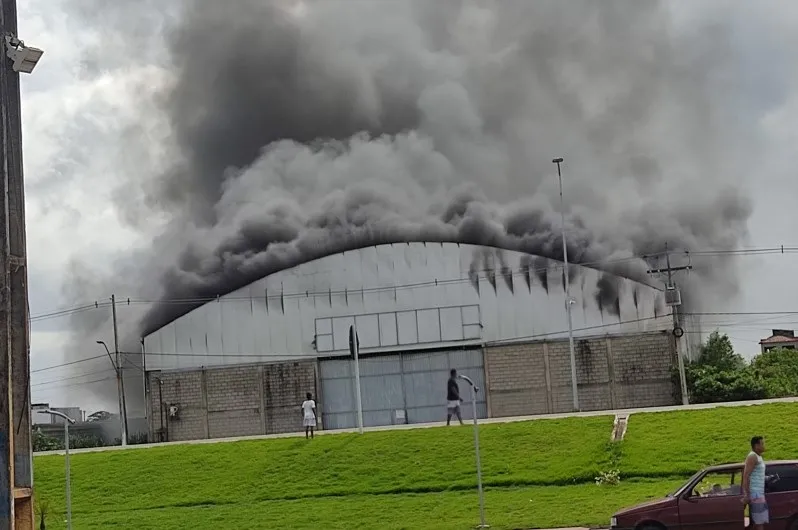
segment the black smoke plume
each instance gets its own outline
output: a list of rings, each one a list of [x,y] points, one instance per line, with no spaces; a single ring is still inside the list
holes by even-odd
[[[147,256],[139,256],[127,286],[134,296],[155,301],[124,329],[133,338],[151,332],[213,297],[225,294],[263,276],[330,253],[387,242],[448,241],[515,249],[553,260],[562,260],[557,175],[551,159],[562,155],[569,259],[621,275],[645,281],[647,263],[631,257],[662,252],[666,241],[673,250],[734,249],[745,235],[750,209],[747,198],[734,187],[738,177],[727,153],[742,137],[737,123],[722,110],[735,104],[734,84],[723,83],[737,65],[717,19],[706,27],[683,27],[672,21],[667,6],[659,1],[519,0],[359,0],[325,1],[210,0],[116,1],[101,10],[80,7],[84,23],[123,21],[103,43],[106,65],[93,53],[93,67],[111,69],[149,61],[162,69],[163,89],[142,109],[165,139],[157,148],[167,152],[154,170],[120,166],[119,211],[132,225],[148,231],[146,219],[162,219]],[[696,265],[690,286],[703,294],[734,288],[734,264]],[[133,134],[135,127],[124,135],[136,153],[156,149],[151,134]],[[596,298],[604,304],[616,287],[608,276]],[[532,260],[527,281],[549,282]]]

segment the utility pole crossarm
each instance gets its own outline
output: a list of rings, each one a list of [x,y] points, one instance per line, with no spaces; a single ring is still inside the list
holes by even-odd
[[[658,274],[663,274],[684,271],[692,270],[692,266],[683,266],[679,267],[664,268],[656,269],[651,269],[646,272],[651,275]]]

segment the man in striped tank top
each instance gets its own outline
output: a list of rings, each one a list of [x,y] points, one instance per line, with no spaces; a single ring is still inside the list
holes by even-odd
[[[765,450],[765,442],[763,437],[757,435],[751,439],[751,451],[745,461],[742,485],[743,489],[744,501],[749,507],[750,522],[755,530],[764,530],[764,526],[769,523],[769,513],[765,495],[765,488],[766,466],[762,456]]]

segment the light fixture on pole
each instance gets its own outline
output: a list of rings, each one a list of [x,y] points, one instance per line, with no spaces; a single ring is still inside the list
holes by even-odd
[[[580,412],[578,389],[573,332],[572,313],[572,305],[576,302],[570,295],[570,289],[569,268],[566,239],[565,210],[564,205],[561,166],[563,162],[563,157],[552,159],[552,161],[557,167],[559,186],[561,217],[562,245],[564,269],[565,293],[566,300],[565,301],[568,324],[569,344],[570,362],[573,402],[573,407],[576,412]]]
[[[123,391],[121,380],[122,376],[121,372],[110,351],[105,341],[97,340],[96,343],[103,346],[107,353],[116,374],[118,390],[118,401],[120,420],[121,440],[122,446],[127,446],[126,420],[126,413],[124,404]]]
[[[349,333],[349,343],[350,353],[353,359],[354,365],[355,388],[357,413],[357,420],[358,430],[361,435],[364,431],[363,426],[363,421],[362,404],[360,383],[359,360],[359,339],[357,333],[356,325],[353,324],[350,328]]]
[[[69,425],[76,423],[74,419],[59,411],[47,409],[42,412],[47,414],[64,419],[65,460],[65,468],[66,480],[65,487],[67,519],[67,530],[72,530],[71,503],[71,481],[70,464],[69,441]]]
[[[11,35],[5,35],[6,54],[13,62],[12,67],[15,72],[20,73],[32,73],[44,53],[43,50],[34,47],[26,46],[23,41]]]
[[[468,383],[472,390],[472,402],[474,430],[474,441],[476,458],[477,476],[477,482],[479,499],[480,519],[480,524],[477,528],[490,528],[486,523],[484,504],[484,494],[482,484],[481,465],[479,443],[479,436],[478,419],[476,401],[476,396],[479,389],[469,377],[464,375],[458,375],[458,378]]]

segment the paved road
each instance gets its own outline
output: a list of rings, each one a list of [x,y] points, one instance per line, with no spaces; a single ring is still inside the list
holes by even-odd
[[[784,398],[780,399],[692,405],[610,410],[584,412],[482,419],[479,424],[488,424],[509,423],[523,421],[533,421],[543,419],[556,419],[572,417],[589,417],[613,415],[629,415],[641,413],[664,412],[682,410],[696,410],[757,405],[771,403],[793,403],[798,402],[798,398]],[[220,443],[239,441],[299,437],[305,436],[303,432],[241,437],[207,439],[135,445],[124,448],[120,446],[114,446],[71,450],[70,453],[98,452],[119,450],[138,449],[174,445]],[[435,423],[396,425],[364,428],[364,432],[375,432],[393,430],[420,429],[446,426],[444,421]],[[357,432],[357,429],[340,429],[342,430],[318,431],[316,435],[330,435]],[[35,453],[39,455],[56,454],[63,454],[64,450]],[[629,419],[629,428],[633,430],[633,419]]]

